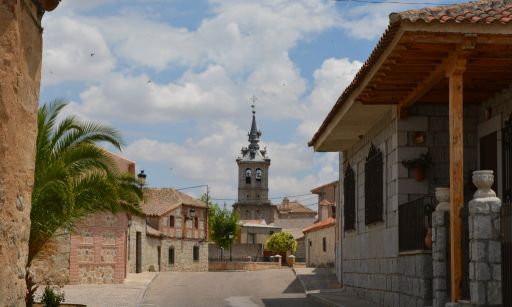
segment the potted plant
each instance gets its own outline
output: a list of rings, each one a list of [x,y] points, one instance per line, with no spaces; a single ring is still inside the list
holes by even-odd
[[[431,165],[432,161],[432,159],[429,153],[427,152],[428,153],[423,153],[417,158],[409,160],[403,160],[401,164],[409,170],[414,170],[414,176],[417,181],[421,181],[424,179],[424,175],[425,169],[426,169]]]
[[[428,249],[432,249],[432,242],[433,244],[432,237],[432,218],[433,206],[430,204],[426,204],[424,208],[425,225],[427,229],[427,232],[424,241],[425,245]]]

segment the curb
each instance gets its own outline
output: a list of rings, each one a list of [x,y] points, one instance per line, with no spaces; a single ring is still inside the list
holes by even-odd
[[[143,293],[139,296],[138,303],[137,302],[136,307],[141,307],[141,305],[143,302],[147,294],[147,291],[149,287],[153,281],[159,274],[159,272],[158,271],[146,285],[145,285]]]
[[[334,304],[329,300],[320,296],[316,295],[313,293],[307,293],[307,297],[308,297],[314,300],[319,303],[323,306],[331,307],[344,306],[342,305]]]

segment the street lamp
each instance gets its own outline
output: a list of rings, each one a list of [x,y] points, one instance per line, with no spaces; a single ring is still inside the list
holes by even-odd
[[[191,219],[193,219],[195,217],[196,209],[194,208],[190,208],[189,213]]]
[[[230,240],[230,262],[232,262],[232,244],[233,244],[232,240],[234,236],[232,232],[231,231],[228,235],[228,237]]]
[[[144,170],[140,170],[142,171],[137,175],[139,183],[141,190],[144,187],[147,175],[144,172]]]

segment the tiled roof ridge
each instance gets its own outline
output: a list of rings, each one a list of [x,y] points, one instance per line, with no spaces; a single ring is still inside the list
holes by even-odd
[[[429,7],[389,14],[390,23],[393,23],[405,20],[412,22],[422,21],[427,23],[434,22],[438,22],[442,23],[451,22],[490,23],[498,22],[504,24],[508,23],[512,17],[512,0],[484,0],[480,1],[453,4],[444,6]]]
[[[335,225],[335,220],[333,217],[329,217],[323,221],[315,223],[309,226],[302,230],[304,233],[329,227]]]

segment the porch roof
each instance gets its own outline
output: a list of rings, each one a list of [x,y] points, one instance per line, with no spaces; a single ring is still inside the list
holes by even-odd
[[[461,60],[465,60],[464,87],[464,103],[481,103],[509,86],[512,82],[512,0],[494,0],[459,4],[414,10],[391,14],[388,28],[384,33],[370,56],[350,84],[340,96],[320,127],[309,143],[317,151],[336,151],[348,149],[378,121],[385,113],[396,109],[400,117],[405,117],[407,108],[415,103],[448,103],[448,80],[445,75],[448,68]]]

